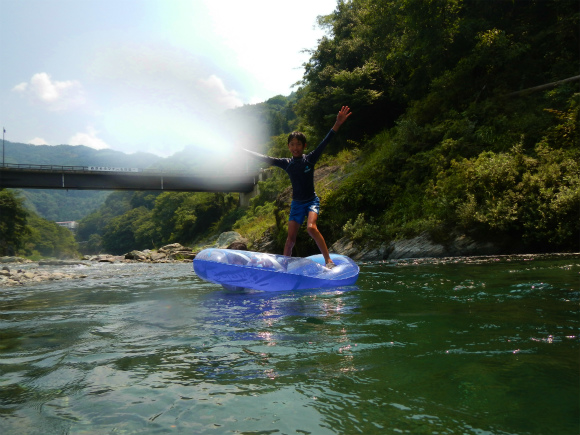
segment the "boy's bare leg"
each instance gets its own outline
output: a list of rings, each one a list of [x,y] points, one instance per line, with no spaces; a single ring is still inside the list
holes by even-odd
[[[284,256],[292,256],[292,251],[294,246],[296,242],[298,232],[301,225],[297,222],[292,220],[288,222],[288,234],[284,250]]]
[[[317,222],[318,214],[311,211],[308,215],[307,228],[308,234],[313,238],[322,254],[327,264],[332,261],[330,257],[328,249],[324,239],[317,227]]]

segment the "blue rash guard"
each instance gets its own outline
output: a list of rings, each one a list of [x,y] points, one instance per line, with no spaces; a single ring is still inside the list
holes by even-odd
[[[309,201],[315,198],[314,177],[314,167],[321,155],[327,145],[336,133],[332,128],[322,142],[318,145],[316,149],[309,153],[297,158],[276,158],[262,155],[249,150],[245,150],[253,156],[263,161],[272,166],[278,167],[286,171],[290,178],[293,189],[293,201]]]

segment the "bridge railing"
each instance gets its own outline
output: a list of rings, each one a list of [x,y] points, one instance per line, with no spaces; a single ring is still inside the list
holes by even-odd
[[[117,173],[129,174],[136,173],[144,175],[149,174],[180,175],[191,175],[195,171],[177,170],[173,170],[150,168],[145,169],[137,168],[122,168],[102,166],[59,165],[49,165],[27,164],[18,164],[7,163],[3,164],[0,164],[0,168],[19,170],[32,170],[60,172],[85,172],[92,173],[96,172]],[[203,171],[196,170],[195,175],[203,175]]]
[[[81,171],[86,170],[87,167],[83,166],[72,166],[50,165],[45,165],[23,164],[18,164],[4,163],[6,164],[0,165],[0,167],[13,169],[34,170],[43,170],[66,171]]]

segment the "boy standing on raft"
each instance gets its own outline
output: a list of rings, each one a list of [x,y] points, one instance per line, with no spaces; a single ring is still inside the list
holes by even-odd
[[[288,138],[288,148],[293,158],[275,158],[266,156],[247,150],[252,155],[270,165],[279,167],[287,172],[290,178],[293,190],[293,197],[288,226],[288,234],[284,250],[284,256],[291,256],[296,241],[298,230],[307,217],[307,232],[314,239],[324,258],[327,268],[333,268],[334,264],[330,257],[327,246],[323,237],[317,227],[317,222],[320,206],[320,201],[315,192],[314,185],[314,167],[327,145],[342,125],[351,114],[349,106],[343,106],[339,112],[334,125],[325,138],[314,151],[304,155],[304,151],[307,145],[305,135],[300,132],[292,132]]]

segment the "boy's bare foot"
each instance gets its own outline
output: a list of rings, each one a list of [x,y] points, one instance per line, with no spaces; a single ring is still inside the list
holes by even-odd
[[[325,266],[327,269],[331,269],[335,267],[336,265],[332,260],[328,262],[327,262]]]

